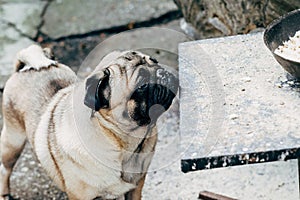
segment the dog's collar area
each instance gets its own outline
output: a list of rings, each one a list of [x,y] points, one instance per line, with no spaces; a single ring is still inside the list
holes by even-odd
[[[120,135],[124,134],[123,133],[123,131],[116,125],[112,126],[112,124],[107,125],[109,122],[106,117],[103,116],[103,114],[101,114],[101,111],[92,111],[91,117],[92,121],[93,119],[97,121],[97,123],[101,123],[99,124],[100,125],[106,129],[110,129],[114,132]],[[104,122],[102,123],[100,122]]]
[[[154,123],[150,123],[152,124],[148,125],[146,134],[145,135],[142,140],[138,145],[134,151],[134,153],[139,153],[143,150],[144,144],[147,138],[147,137],[151,132],[155,125]]]

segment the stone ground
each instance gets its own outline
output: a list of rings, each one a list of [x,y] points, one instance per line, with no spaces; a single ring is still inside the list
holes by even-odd
[[[54,53],[59,61],[68,65],[75,71],[82,70],[80,66],[88,54],[101,42],[113,35],[128,30],[133,30],[128,36],[123,47],[128,43],[128,48],[143,46],[144,42],[153,41],[153,46],[159,46],[166,43],[165,49],[172,52],[176,51],[177,42],[182,42],[182,38],[168,39],[168,35],[160,34],[154,34],[145,40],[144,32],[135,28],[147,28],[156,26],[180,31],[180,14],[172,0],[154,0],[150,1],[144,0],[105,0],[101,1],[67,0],[58,0],[54,1],[36,0],[24,1],[18,0],[10,1],[0,1],[0,101],[2,101],[2,92],[6,80],[12,72],[14,56],[19,50],[33,43],[37,42],[44,46],[49,46],[53,48]],[[178,110],[175,105],[160,121],[161,130],[158,147],[158,152],[155,157],[143,191],[143,199],[197,199],[199,191],[206,190],[242,199],[298,199],[297,166],[296,161],[281,162],[266,164],[204,171],[187,174],[183,174],[180,170],[180,157],[173,157],[172,152],[164,151],[164,147],[170,145],[178,135]],[[22,199],[66,199],[65,194],[59,191],[40,167],[28,145],[17,164],[11,180],[12,193],[15,198]],[[173,55],[162,50],[154,51],[155,57],[170,65],[177,65]],[[0,130],[2,126],[1,107],[0,108]],[[157,168],[160,163],[164,163],[165,168]],[[119,45],[116,40],[112,45]],[[113,48],[109,46],[105,49]],[[90,67],[88,62],[86,66]]]

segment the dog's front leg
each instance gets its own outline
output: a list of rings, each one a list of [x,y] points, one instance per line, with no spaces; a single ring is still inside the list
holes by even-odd
[[[142,194],[142,188],[143,188],[146,176],[146,173],[140,180],[138,183],[137,187],[134,189],[125,194],[125,200],[141,200]]]
[[[1,160],[2,162],[0,166],[0,200],[12,199],[10,195],[10,176],[12,172],[13,168],[21,153],[24,147],[26,139],[24,134],[22,130],[15,128],[10,127],[12,126],[7,125],[7,119],[6,122],[3,127],[3,129],[1,133]]]

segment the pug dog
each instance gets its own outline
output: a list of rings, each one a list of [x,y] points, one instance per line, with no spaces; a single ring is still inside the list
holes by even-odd
[[[112,52],[104,58],[92,73],[83,81],[78,80],[74,72],[68,67],[53,60],[50,49],[43,49],[37,45],[32,45],[18,53],[15,71],[7,82],[3,94],[3,128],[1,134],[1,139],[0,194],[3,199],[10,197],[10,188],[9,179],[15,164],[22,151],[27,139],[31,146],[42,166],[61,190],[66,192],[69,199],[140,199],[147,171],[154,153],[157,137],[156,122],[159,116],[169,108],[178,91],[178,78],[167,70],[160,66],[157,60],[137,51]]]

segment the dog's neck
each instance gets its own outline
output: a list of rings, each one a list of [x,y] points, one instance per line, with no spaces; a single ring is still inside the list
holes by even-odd
[[[105,114],[100,111],[99,112],[95,112],[91,111],[91,120],[95,122],[95,126],[100,126],[103,130],[105,132],[109,132],[111,137],[112,134],[114,136],[113,141],[119,140],[118,141],[122,147],[128,151],[133,152],[141,152],[143,148],[144,144],[147,140],[147,138],[152,137],[153,131],[153,130],[157,130],[155,128],[155,124],[143,127],[139,127],[139,129],[136,129],[132,131],[125,132],[119,128],[117,124],[113,124],[111,123],[111,119],[108,119],[103,116],[107,116],[110,114]]]

